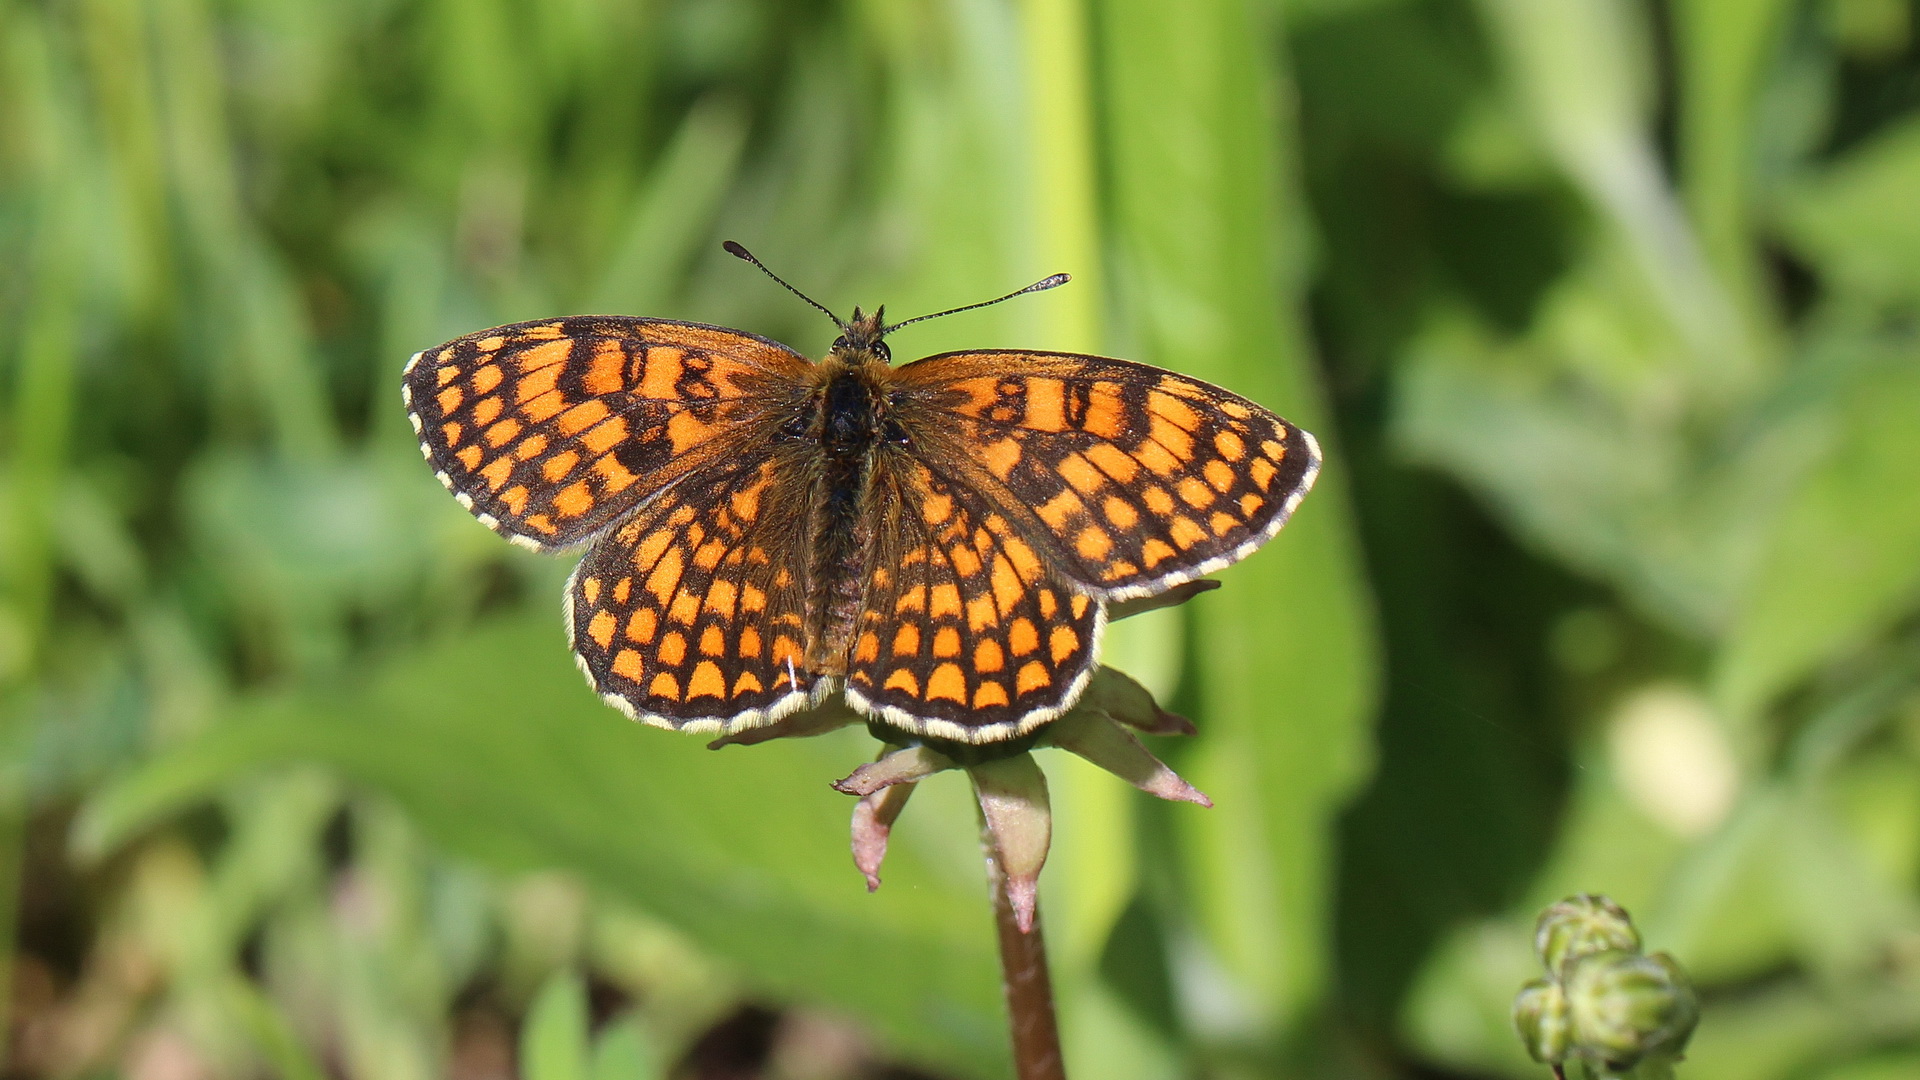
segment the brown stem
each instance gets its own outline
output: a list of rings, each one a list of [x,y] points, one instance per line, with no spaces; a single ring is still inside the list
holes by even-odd
[[[1017,1080],[1066,1080],[1040,917],[1036,911],[1031,930],[1023,933],[990,837],[986,837],[985,849],[1003,970],[1003,986],[1009,1014]]]

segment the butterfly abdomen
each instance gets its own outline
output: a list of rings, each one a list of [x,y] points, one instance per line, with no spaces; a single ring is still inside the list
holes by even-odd
[[[820,466],[810,507],[809,572],[807,583],[807,664],[810,670],[828,674],[844,674],[845,660],[860,610],[867,568],[864,557],[869,545],[871,526],[866,507],[871,486],[874,451],[885,428],[883,388],[864,367],[828,360],[825,382],[816,399],[812,437],[817,440]]]

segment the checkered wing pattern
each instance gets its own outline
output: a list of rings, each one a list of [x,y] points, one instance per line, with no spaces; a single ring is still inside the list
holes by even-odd
[[[580,542],[618,520],[649,497],[709,462],[735,454],[744,435],[763,429],[766,416],[791,407],[809,361],[779,344],[733,330],[673,321],[622,317],[578,317],[500,327],[469,335],[413,356],[403,379],[403,396],[422,449],[439,478],[480,521],[521,545],[544,551]]]
[[[951,461],[1054,569],[1085,590],[1108,600],[1150,595],[1239,561],[1277,533],[1314,480],[1321,458],[1312,436],[1255,403],[1204,382],[1145,365],[1084,355],[1016,351],[979,351],[936,355],[905,366],[897,374],[913,429],[928,460]]]
[[[796,569],[805,565],[797,499],[804,494],[805,472],[765,451],[704,469],[672,488],[595,542],[568,583],[568,630],[580,665],[601,697],[628,715],[658,726],[697,731],[733,731],[766,723],[808,704],[820,684],[803,666],[803,588]]]
[[[845,684],[852,705],[914,733],[977,743],[1016,736],[1055,716],[1078,697],[1095,665],[1097,642],[1104,620],[1104,604],[1057,581],[1005,512],[965,482],[943,473],[949,462],[930,463],[900,449],[884,457],[876,470],[874,498],[893,515],[879,535]]]

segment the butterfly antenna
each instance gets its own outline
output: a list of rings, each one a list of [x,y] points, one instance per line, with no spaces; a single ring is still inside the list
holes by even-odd
[[[1068,273],[1056,273],[1019,290],[994,299],[931,314],[916,317],[884,327],[882,334],[888,333],[914,323],[989,306],[1030,293],[1048,290],[1068,283],[1071,279]]]
[[[742,245],[732,240],[723,241],[723,248],[729,253],[752,264],[783,287],[810,305],[824,313],[844,331],[848,329],[848,324],[842,320],[827,308],[802,292],[775,274]]]

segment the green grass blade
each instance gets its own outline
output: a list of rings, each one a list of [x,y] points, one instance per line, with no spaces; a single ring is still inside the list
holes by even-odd
[[[1320,435],[1330,463],[1296,519],[1267,550],[1221,575],[1225,588],[1190,605],[1200,734],[1185,774],[1215,799],[1215,810],[1175,816],[1190,853],[1196,918],[1257,1031],[1270,1035],[1299,1018],[1321,991],[1326,977],[1332,864],[1328,838],[1334,812],[1366,772],[1375,662],[1368,608],[1346,505],[1344,469],[1304,342],[1298,262],[1299,209],[1282,195],[1290,186],[1281,76],[1263,46],[1269,27],[1237,0],[1170,6],[1138,0],[1110,0],[1101,6],[1118,258],[1136,337],[1148,345],[1139,359],[1200,375],[1272,406]]]

